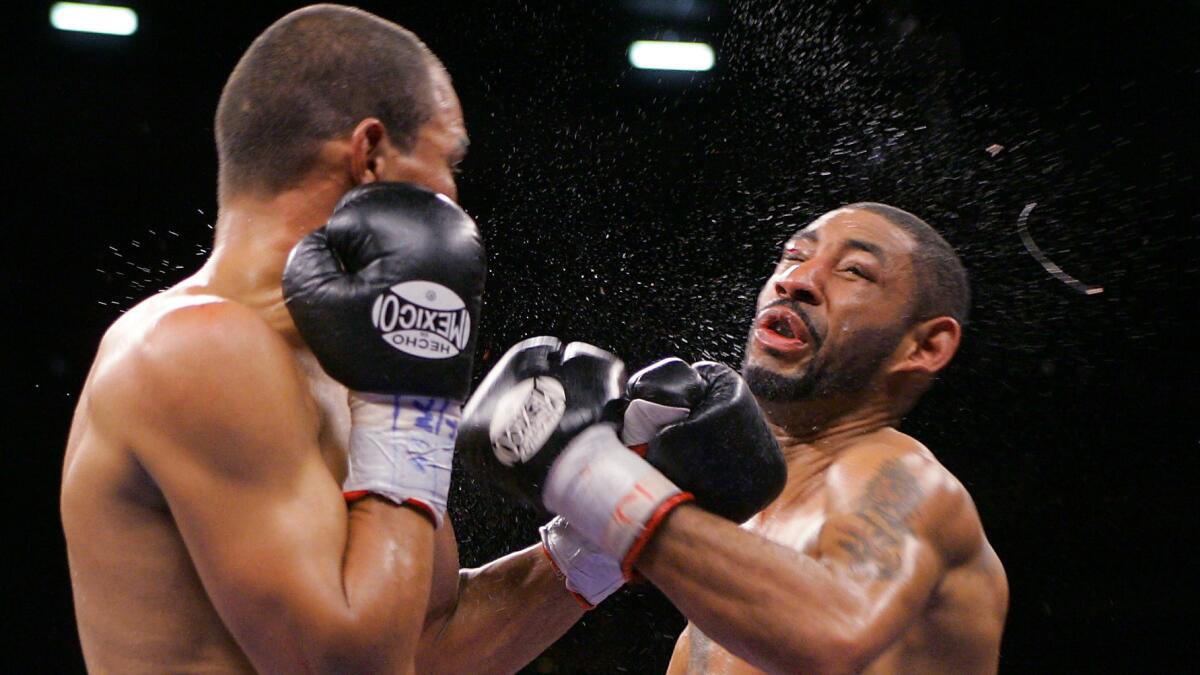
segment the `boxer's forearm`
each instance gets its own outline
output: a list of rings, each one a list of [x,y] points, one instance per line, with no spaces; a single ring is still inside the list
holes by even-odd
[[[482,567],[462,572],[457,606],[428,649],[424,649],[418,664],[418,673],[512,673],[525,666],[565,633],[583,614],[583,609],[566,589],[538,545],[501,558]]]
[[[704,633],[743,660],[767,671],[829,672],[841,670],[847,656],[858,651],[856,643],[871,604],[862,592],[813,558],[743,530],[732,523],[686,504],[673,512],[650,541],[636,568],[666,594],[676,607]]]

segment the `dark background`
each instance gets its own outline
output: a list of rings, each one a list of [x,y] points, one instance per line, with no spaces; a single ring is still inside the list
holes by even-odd
[[[463,205],[480,221],[489,245],[490,276],[481,343],[481,372],[515,340],[539,333],[586,340],[619,352],[633,368],[668,354],[738,363],[756,293],[786,235],[821,213],[853,200],[884,201],[917,213],[939,228],[964,256],[975,291],[974,314],[957,362],[905,423],[969,487],[1010,577],[1012,601],[1001,660],[1003,671],[1182,670],[1196,658],[1195,474],[1197,446],[1197,121],[1200,117],[1200,2],[1083,3],[930,1],[849,3],[772,1],[510,2],[366,2],[362,6],[415,30],[447,64],[462,98],[473,143],[461,183]],[[142,27],[129,39],[68,34],[50,28],[47,1],[10,7],[5,32],[7,197],[4,201],[5,370],[10,588],[4,619],[6,673],[81,671],[57,502],[61,457],[73,405],[101,332],[124,308],[189,274],[208,250],[215,213],[215,159],[210,122],[223,80],[253,36],[295,3],[135,3]],[[542,672],[662,672],[683,620],[652,587],[622,590],[534,663]],[[479,564],[534,540],[537,519],[459,471],[452,502],[465,565]],[[704,76],[659,76],[630,70],[624,54],[630,39],[667,33],[714,41],[719,66]],[[1017,215],[1037,201],[1028,228],[1040,246],[1066,272],[1105,291],[1085,296],[1053,277],[1026,251],[1016,230]]]

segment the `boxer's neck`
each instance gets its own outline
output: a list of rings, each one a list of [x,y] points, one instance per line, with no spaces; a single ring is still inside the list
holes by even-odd
[[[845,450],[856,445],[865,437],[881,430],[895,427],[899,422],[894,405],[870,398],[853,405],[835,402],[795,404],[785,409],[789,414],[764,406],[768,411],[768,422],[779,444],[789,468],[789,493],[798,490],[802,492],[822,482],[825,472]]]
[[[224,200],[219,211],[212,254],[198,276],[206,291],[228,298],[255,309],[276,329],[290,338],[295,336],[295,328],[283,302],[282,277],[288,254],[299,240],[325,223],[337,201],[349,187],[342,182],[330,179],[313,178],[292,189],[270,195],[240,195]]]

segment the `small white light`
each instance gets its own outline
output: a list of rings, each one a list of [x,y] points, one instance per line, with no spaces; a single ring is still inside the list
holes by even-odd
[[[60,30],[127,36],[137,31],[138,19],[136,12],[130,8],[124,7],[66,2],[58,2],[51,6],[50,20],[53,27]]]
[[[706,71],[711,69],[715,63],[714,51],[709,44],[701,42],[685,42],[640,40],[632,43],[628,51],[629,61],[635,68],[644,69],[688,71]]]

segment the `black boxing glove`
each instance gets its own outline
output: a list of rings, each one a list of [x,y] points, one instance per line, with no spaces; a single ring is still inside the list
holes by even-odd
[[[327,224],[304,238],[291,252],[282,285],[287,306],[301,334],[327,373],[354,391],[387,394],[398,392],[415,393],[463,401],[468,393],[487,263],[480,235],[474,221],[447,197],[410,184],[377,182],[363,185],[348,192],[340,201]]]
[[[594,346],[578,342],[564,345],[556,338],[547,336],[527,339],[513,346],[494,366],[464,408],[457,446],[467,464],[489,478],[510,494],[544,510],[542,490],[547,472],[563,448],[581,431],[601,421],[609,407],[618,402],[625,378],[624,363],[612,354]]]
[[[787,468],[782,453],[757,404],[741,377],[729,367],[713,362],[700,362],[690,366],[678,358],[667,358],[636,373],[628,380],[625,395],[628,404],[624,412],[621,440],[643,454],[649,462],[677,485],[693,494],[699,507],[741,524],[774,500],[786,484]]]
[[[643,545],[669,510],[692,498],[619,441],[614,426],[605,421],[618,405],[625,381],[623,364],[615,356],[587,344],[573,343],[564,347],[556,338],[535,338],[516,345],[495,366],[467,404],[457,446],[466,461],[507,490],[552,513],[566,517],[574,529],[603,553],[620,562],[626,578]],[[617,586],[601,580],[597,593],[607,594]],[[546,542],[549,551],[566,549]],[[554,560],[561,569],[564,561]]]
[[[705,380],[694,370],[680,359],[672,359],[670,364],[662,361],[663,368],[654,371],[656,376],[647,379],[646,386],[637,386],[638,400],[611,410],[620,413],[620,439],[633,451],[645,457],[649,441],[664,427],[686,419],[692,407],[703,399],[706,388]],[[539,529],[545,553],[564,580],[566,586],[585,608],[591,609],[617,590],[626,580],[619,561],[600,550],[562,516],[557,516]],[[652,370],[647,368],[634,377],[631,383]]]
[[[283,276],[284,299],[299,332],[326,372],[349,388],[352,421],[348,476],[342,488],[350,500],[372,492],[397,503],[410,503],[424,508],[438,525],[445,512],[453,448],[462,402],[468,391],[486,268],[484,251],[478,229],[470,217],[446,197],[407,183],[370,183],[351,190],[340,200],[327,224],[301,240],[290,254]]]

